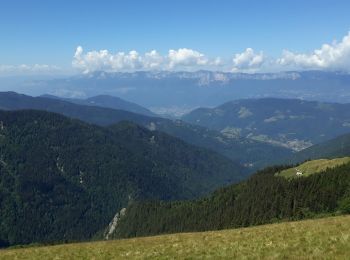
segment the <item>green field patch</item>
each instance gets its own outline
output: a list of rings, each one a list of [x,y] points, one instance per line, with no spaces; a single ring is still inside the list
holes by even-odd
[[[321,159],[309,161],[303,163],[295,167],[284,170],[278,173],[276,173],[276,176],[279,176],[287,178],[291,178],[304,177],[309,176],[313,174],[322,172],[330,168],[332,168],[345,164],[350,163],[350,157],[342,157],[344,158],[326,159]]]

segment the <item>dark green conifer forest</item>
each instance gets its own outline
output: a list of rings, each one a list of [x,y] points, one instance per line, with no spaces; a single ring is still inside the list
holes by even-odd
[[[310,176],[291,179],[275,176],[275,174],[288,166],[267,168],[255,174],[246,181],[217,190],[211,195],[205,198],[189,201],[168,202],[160,201],[136,202],[131,204],[127,209],[127,214],[120,221],[117,232],[115,237],[128,237],[152,235],[166,233],[214,230],[249,226],[291,220],[297,220],[334,214],[350,213],[350,163]]]
[[[189,145],[178,139],[156,131],[152,132],[133,123],[123,122],[107,128],[96,126],[49,112],[27,111],[8,112],[0,111],[0,242],[4,245],[24,244],[36,242],[50,242],[87,240],[104,231],[117,212],[132,201],[142,199],[179,200],[195,198],[205,195],[221,186],[241,180],[244,176],[243,168],[222,156],[206,150]]]

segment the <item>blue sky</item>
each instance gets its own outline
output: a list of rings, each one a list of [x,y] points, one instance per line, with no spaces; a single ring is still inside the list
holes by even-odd
[[[44,64],[70,70],[76,47],[82,46],[85,54],[90,51],[108,50],[110,54],[135,50],[141,55],[152,50],[163,56],[167,56],[169,51],[184,48],[195,51],[184,53],[193,57],[200,53],[208,59],[205,68],[212,66],[214,58],[219,57],[230,61],[237,54],[244,53],[247,48],[252,48],[253,52],[248,55],[251,59],[262,52],[264,67],[272,64],[265,59],[273,57],[278,58],[284,49],[297,53],[309,54],[326,43],[331,44],[335,38],[339,42],[350,31],[350,1],[311,0],[259,1],[224,1],[220,0],[206,1],[193,0],[181,1],[150,0],[106,1],[73,1],[1,0],[0,7],[0,66],[10,66]],[[101,65],[86,64],[86,57],[82,54],[80,66],[83,71]],[[185,66],[203,64],[192,58],[192,62],[176,63]],[[236,63],[238,69],[247,69],[246,59],[243,67],[240,62]],[[252,65],[255,69],[257,63],[261,64],[260,60]],[[114,66],[114,70],[123,67]],[[300,65],[292,63],[295,68]],[[160,66],[165,66],[163,60]]]

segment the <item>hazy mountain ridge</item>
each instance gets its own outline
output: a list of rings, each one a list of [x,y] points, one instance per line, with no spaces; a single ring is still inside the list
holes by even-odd
[[[149,110],[143,107],[131,102],[129,102],[120,98],[114,96],[104,95],[100,95],[92,97],[85,99],[63,98],[54,96],[52,95],[43,95],[39,97],[57,99],[62,100],[81,105],[92,106],[96,106],[114,109],[119,110],[123,110],[131,112],[148,116],[158,116]]]
[[[206,71],[193,72],[150,71],[122,72],[109,73],[100,71],[69,77],[50,80],[34,80],[27,83],[31,86],[32,95],[39,95],[43,93],[47,93],[62,97],[85,98],[98,95],[115,95],[148,108],[156,108],[160,111],[178,107],[180,112],[184,109],[207,106],[212,107],[236,99],[269,97],[290,98],[299,98],[307,100],[315,100],[331,102],[350,103],[350,74],[342,72],[312,71],[295,71],[275,73],[237,73]],[[25,86],[17,85],[18,91],[26,91]]]

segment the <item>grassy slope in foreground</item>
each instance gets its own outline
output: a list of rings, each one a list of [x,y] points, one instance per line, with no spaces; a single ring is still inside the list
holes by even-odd
[[[151,259],[178,258],[201,258],[205,257],[216,258],[249,258],[286,259],[309,258],[321,259],[328,258],[345,259],[349,256],[350,248],[350,216],[339,216],[320,219],[266,225],[247,228],[209,232],[175,234],[140,238],[99,242],[83,243],[15,249],[0,250],[0,259],[122,259],[126,257],[134,259],[142,259],[147,258]]]
[[[289,178],[291,178],[300,177],[296,175],[297,171],[301,172],[303,174],[300,176],[305,176],[305,177],[313,174],[322,172],[328,169],[329,168],[333,168],[350,162],[350,157],[342,157],[344,158],[326,159],[320,159],[316,160],[308,161],[299,165],[295,167],[284,170],[277,174],[279,176]]]

